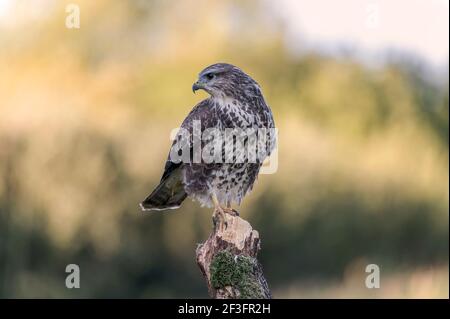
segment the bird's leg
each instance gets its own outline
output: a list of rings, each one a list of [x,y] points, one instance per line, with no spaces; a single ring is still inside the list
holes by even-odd
[[[216,195],[213,193],[211,196],[214,206],[214,210],[213,217],[214,224],[216,224],[217,220],[219,223],[219,227],[222,231],[223,229],[223,225],[227,226],[226,225],[225,212],[223,208],[221,207]]]

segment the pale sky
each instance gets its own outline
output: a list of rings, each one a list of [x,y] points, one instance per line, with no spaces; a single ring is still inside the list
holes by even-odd
[[[330,47],[342,44],[353,46],[368,52],[375,52],[390,49],[398,49],[413,52],[423,57],[435,65],[448,65],[449,53],[449,0],[308,0],[277,0],[273,6],[273,10],[285,19],[290,35],[290,41],[300,39],[313,46],[323,46]]]
[[[363,51],[365,55],[375,54],[390,49],[409,51],[419,55],[435,66],[448,65],[449,55],[449,0],[275,0],[263,0],[273,13],[282,17],[288,30],[289,39],[288,43],[322,49],[331,49],[344,45]],[[30,1],[23,1],[20,6],[13,7],[14,0],[0,0],[0,26],[5,26],[21,19],[32,19],[45,8],[45,4],[51,4],[50,0]]]

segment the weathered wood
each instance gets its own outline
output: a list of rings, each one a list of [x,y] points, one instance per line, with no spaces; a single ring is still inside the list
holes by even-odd
[[[251,225],[245,220],[237,216],[225,214],[226,224],[221,227],[215,223],[213,232],[205,242],[197,247],[196,254],[197,262],[204,277],[207,283],[209,294],[212,298],[221,299],[253,298],[266,299],[271,298],[271,296],[266,279],[264,278],[261,264],[257,260],[257,254],[260,248],[260,239],[257,231],[252,229]]]

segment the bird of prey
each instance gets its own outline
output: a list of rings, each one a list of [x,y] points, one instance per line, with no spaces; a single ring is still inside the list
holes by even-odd
[[[224,213],[234,214],[238,213],[231,208],[232,204],[240,204],[245,195],[251,190],[265,157],[269,156],[275,145],[276,141],[272,134],[267,137],[262,143],[265,147],[259,160],[250,161],[248,156],[243,156],[241,161],[224,161],[224,144],[235,142],[235,138],[227,138],[222,145],[222,153],[219,161],[207,162],[202,159],[198,162],[193,161],[191,152],[188,161],[174,161],[170,155],[176,146],[177,139],[172,145],[160,183],[154,190],[139,206],[144,210],[162,210],[178,208],[188,195],[205,206],[210,207],[214,206],[214,217],[224,220]],[[218,63],[207,67],[200,73],[197,81],[192,86],[193,92],[201,89],[207,92],[210,96],[199,103],[194,107],[183,122],[181,128],[195,135],[193,126],[195,122],[200,123],[200,129],[203,134],[207,128],[228,129],[266,129],[272,133],[275,127],[272,113],[265,101],[258,83],[239,68],[230,64]],[[244,140],[244,146],[250,144],[250,140],[247,136]],[[233,150],[239,153],[235,144]],[[191,144],[189,150],[193,151]],[[193,142],[191,136],[189,142]]]

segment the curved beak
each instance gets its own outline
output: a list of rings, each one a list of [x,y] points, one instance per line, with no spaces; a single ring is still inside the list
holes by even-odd
[[[198,81],[194,83],[192,87],[192,90],[194,94],[195,92],[196,91],[203,88],[203,87]]]

